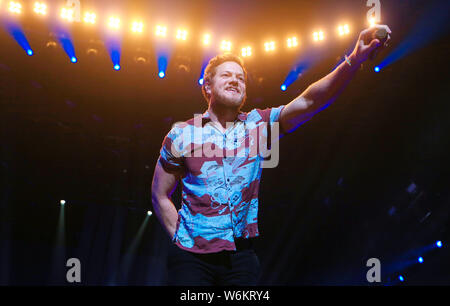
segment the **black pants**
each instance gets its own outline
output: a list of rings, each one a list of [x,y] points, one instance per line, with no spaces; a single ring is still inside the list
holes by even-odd
[[[170,245],[168,263],[169,285],[174,286],[253,286],[257,284],[260,271],[260,264],[257,256],[252,246],[251,241],[242,239],[236,241],[237,251],[223,251],[218,253],[208,254],[198,254],[186,251],[173,244]]]

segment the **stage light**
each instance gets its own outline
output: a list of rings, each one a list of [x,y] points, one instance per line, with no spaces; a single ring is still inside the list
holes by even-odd
[[[374,70],[377,74],[380,70],[380,69],[377,65],[375,68],[374,66]]]
[[[372,26],[376,25],[376,18],[374,17],[372,17],[369,19],[369,23],[370,27],[374,27]]]
[[[14,14],[21,14],[22,10],[22,5],[20,3],[12,1],[10,1],[9,4],[8,8],[9,12],[13,13]]]
[[[66,201],[64,200],[60,200],[60,204],[63,205],[65,205]]]
[[[242,51],[241,53],[243,57],[248,57],[252,55],[252,51],[251,47],[244,47],[243,49],[242,47]]]
[[[84,21],[85,23],[94,24],[96,23],[96,14],[91,12],[86,12],[84,15]]]
[[[401,282],[405,281],[404,280],[404,277],[401,275],[398,277]]]
[[[73,9],[66,8],[62,8],[61,11],[61,15],[60,13],[61,18],[66,20],[70,22],[72,22],[74,18],[74,13]]]
[[[113,29],[114,30],[118,30],[120,27],[120,19],[116,17],[112,16],[114,17],[110,17],[108,23],[109,28]]]
[[[324,35],[323,31],[318,31],[313,33],[313,37],[314,41],[323,41],[324,39]]]
[[[419,263],[423,263],[423,257],[419,257],[418,260]]]
[[[199,84],[202,85],[203,85],[204,81],[203,77],[202,79],[201,77],[198,81]]]
[[[155,34],[156,36],[161,37],[166,37],[167,32],[167,28],[166,27],[161,25],[157,25],[156,27]]]
[[[160,71],[158,75],[160,78],[164,78],[165,77],[165,73],[162,71]]]
[[[142,33],[143,31],[143,22],[139,21],[134,21],[133,20],[131,29],[133,33]]]
[[[221,43],[221,48],[220,48],[222,51],[229,52],[231,51],[232,43],[230,41],[224,40]]]
[[[152,215],[152,212],[151,211],[147,211],[147,215],[150,216]]]
[[[441,241],[437,241],[436,244],[436,246],[440,248],[441,246],[442,248],[442,244],[443,245]]]
[[[344,24],[346,25],[342,25],[338,26],[338,30],[339,36],[343,36],[349,34],[350,32],[348,24]]]
[[[286,85],[282,84],[284,85],[281,85],[281,89],[282,91],[286,91],[287,88]]]
[[[296,37],[291,37],[287,39],[287,47],[289,48],[293,48],[297,46],[298,46],[298,42]]]
[[[47,13],[47,8],[46,4],[40,2],[36,2],[34,5],[34,12],[37,14],[42,15],[46,15]]]
[[[203,39],[202,41],[204,46],[209,46],[211,43],[211,35],[209,34],[205,34],[203,35]]]
[[[31,56],[34,54],[32,50],[30,49],[28,49],[27,52],[28,55]]]
[[[113,69],[117,71],[121,69],[120,65],[116,64],[116,66],[115,64],[113,68],[115,68]]]
[[[273,41],[269,41],[264,43],[265,50],[266,52],[270,52],[275,50],[275,42]]]
[[[78,62],[77,61],[77,58],[74,56],[71,57],[71,62],[74,63]]]
[[[181,40],[185,41],[187,38],[188,33],[187,30],[182,29],[178,29],[177,31],[176,38],[177,40]]]

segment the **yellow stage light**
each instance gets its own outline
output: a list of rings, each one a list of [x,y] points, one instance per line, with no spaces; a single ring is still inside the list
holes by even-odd
[[[156,27],[155,34],[156,36],[161,37],[166,37],[167,33],[167,27],[161,25],[157,25]]]
[[[12,1],[10,1],[9,4],[8,8],[9,12],[13,13],[14,14],[21,14],[22,10],[22,5],[20,3]]]
[[[143,22],[139,21],[134,21],[132,22],[132,26],[131,28],[132,32],[137,33],[142,33],[143,31]]]
[[[60,13],[61,18],[67,20],[67,21],[72,22],[74,19],[74,13],[73,9],[67,8],[62,8],[61,11],[61,15]]]
[[[84,15],[84,21],[85,23],[94,24],[96,23],[96,14],[91,12],[86,12]]]
[[[369,24],[371,28],[372,26],[376,25],[377,21],[376,23],[376,18],[375,17],[371,17],[369,20]]]
[[[275,42],[273,41],[269,41],[264,43],[265,50],[266,52],[270,52],[275,50]]]
[[[241,53],[243,57],[248,57],[252,55],[252,51],[251,47],[247,46],[249,47],[246,47],[242,48],[242,52]]]
[[[42,15],[46,15],[47,13],[47,5],[43,3],[39,2],[36,2],[34,5],[34,12],[37,14]]]
[[[296,37],[291,37],[287,39],[287,47],[289,48],[293,48],[298,46],[298,42]]]
[[[323,31],[318,31],[313,33],[313,37],[314,41],[323,41],[324,39],[324,35]]]
[[[346,35],[350,33],[349,28],[350,27],[346,24],[344,25],[340,25],[338,28],[338,32],[340,36],[342,36]]]
[[[112,30],[116,30],[120,28],[120,19],[116,17],[112,16],[114,17],[110,17],[108,23],[109,28],[114,29]]]
[[[226,52],[230,52],[231,51],[232,43],[230,41],[224,40],[221,43],[221,50]]]
[[[177,40],[181,40],[185,41],[187,38],[188,33],[187,30],[182,29],[178,29],[177,32],[176,38]]]
[[[203,45],[207,46],[211,44],[211,35],[209,34],[204,34],[203,37]]]

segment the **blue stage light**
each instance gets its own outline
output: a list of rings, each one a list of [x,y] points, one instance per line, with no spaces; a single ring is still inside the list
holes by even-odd
[[[399,279],[402,283],[404,281],[404,277],[401,275],[400,274]]]
[[[77,58],[73,56],[72,58],[71,56],[71,61],[72,63],[76,63],[77,62]]]
[[[114,69],[118,71],[119,70],[121,69],[120,65],[116,64],[115,66],[114,64]]]
[[[28,49],[27,52],[28,55],[31,56],[33,55],[33,51],[30,49]]]
[[[377,65],[374,69],[374,71],[378,73],[380,70],[380,69]]]
[[[421,257],[418,258],[419,263],[423,263],[423,258]]]
[[[436,246],[440,248],[441,246],[442,248],[442,242],[441,241],[437,241],[436,244]]]
[[[203,85],[204,80],[202,79],[204,78],[200,78],[198,81],[199,84],[202,85]]]
[[[164,78],[165,77],[165,73],[162,71],[160,71],[158,75],[159,75],[160,78]]]
[[[281,85],[281,89],[282,91],[286,91],[287,87],[286,89],[286,85],[282,84],[284,85]]]

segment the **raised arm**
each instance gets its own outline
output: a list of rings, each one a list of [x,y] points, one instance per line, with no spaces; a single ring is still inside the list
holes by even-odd
[[[335,100],[354,76],[362,63],[367,60],[372,51],[377,53],[385,46],[390,39],[389,35],[383,46],[378,39],[372,39],[374,32],[380,29],[385,29],[390,35],[391,31],[387,25],[376,25],[361,32],[355,47],[353,51],[347,59],[350,62],[345,61],[340,64],[336,69],[318,81],[309,86],[303,93],[288,104],[282,111],[280,115],[280,123],[283,129],[288,132],[294,131],[299,125],[308,120],[314,115],[325,108]]]
[[[176,208],[171,199],[171,196],[178,183],[178,177],[174,174],[165,171],[158,160],[156,164],[153,179],[151,190],[151,194],[153,206],[156,215],[159,220],[171,239],[175,233],[178,215]]]

